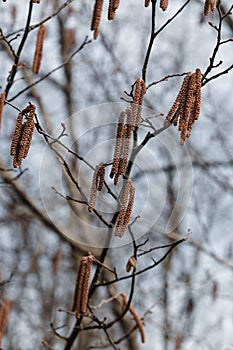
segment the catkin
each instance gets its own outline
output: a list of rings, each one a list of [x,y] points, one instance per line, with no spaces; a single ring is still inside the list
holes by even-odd
[[[11,144],[10,154],[14,157],[13,160],[13,167],[15,168],[21,165],[23,158],[26,158],[30,148],[31,143],[34,130],[34,118],[36,107],[32,104],[28,105],[22,112],[20,112],[17,118],[16,124],[12,139]],[[23,118],[25,116],[26,120],[23,124]]]
[[[207,16],[208,16],[210,8],[210,0],[206,0],[204,6],[204,15]]]
[[[82,314],[86,312],[86,308],[88,299],[88,292],[90,276],[91,272],[92,262],[92,255],[91,255],[87,257],[83,257],[80,262],[79,272],[78,273],[77,278],[74,295],[72,309],[72,311],[76,311],[76,318],[79,319]]]
[[[145,0],[145,2],[144,6],[147,7],[150,5],[150,0]]]
[[[133,100],[132,115],[132,119],[133,125],[138,128],[140,126],[141,118],[141,107],[143,103],[144,96],[146,91],[146,86],[144,80],[143,80],[139,78],[136,81],[134,95]]]
[[[103,163],[100,163],[98,172],[97,177],[97,190],[100,191],[102,190],[104,183],[105,174],[105,170],[106,164],[102,162]]]
[[[38,74],[39,72],[41,63],[43,46],[46,29],[45,25],[41,24],[43,25],[40,25],[37,37],[36,48],[34,56],[33,65],[32,69],[33,73]]]
[[[6,331],[7,326],[8,322],[9,314],[11,306],[11,301],[8,299],[4,299],[4,300],[1,306],[0,311],[0,348],[1,346],[2,339]]]
[[[119,213],[115,231],[115,236],[117,236],[122,237],[124,234],[129,224],[130,218],[132,211],[134,202],[135,190],[134,186],[133,185],[132,180],[128,180],[123,189],[123,191],[121,197],[121,208]]]
[[[189,137],[194,123],[199,117],[200,113],[202,76],[200,69],[197,68],[195,73],[188,73],[185,77],[183,83],[175,101],[167,115],[166,120],[176,126],[178,123],[178,129],[181,133],[180,139],[180,143],[183,145],[185,142],[187,137]]]
[[[144,343],[145,343],[145,335],[143,323],[140,317],[133,307],[130,304],[129,309],[129,311],[134,319],[136,323],[140,333],[141,338],[141,342]],[[120,293],[120,295],[122,298],[123,306],[126,307],[128,303],[128,301],[127,297],[125,293]]]
[[[211,11],[215,11],[216,7],[217,0],[210,0],[210,7]]]
[[[160,7],[163,11],[167,11],[166,10],[168,6],[168,0],[160,0]]]
[[[103,5],[103,0],[96,0],[95,3],[93,11],[93,13],[91,25],[91,30],[94,31],[94,39],[96,40],[98,36],[99,30],[99,28],[101,17]]]
[[[120,2],[120,0],[109,0],[108,13],[108,20],[113,20],[115,17],[116,10],[118,9]]]
[[[92,179],[92,183],[91,187],[90,194],[88,209],[89,212],[92,212],[94,208],[97,196],[97,191],[101,191],[103,187],[104,183],[105,172],[105,168],[106,164],[102,162],[100,164],[96,166],[94,171]]]
[[[92,183],[90,192],[90,196],[89,200],[88,209],[89,212],[92,212],[94,208],[97,196],[98,177],[99,166],[98,164],[95,168],[92,179]]]
[[[4,105],[5,103],[6,94],[4,91],[2,94],[1,92],[0,99],[0,129],[1,127],[2,117]]]
[[[137,261],[135,257],[133,256],[131,256],[128,261],[126,265],[126,272],[130,272],[132,268],[136,269],[137,267]]]

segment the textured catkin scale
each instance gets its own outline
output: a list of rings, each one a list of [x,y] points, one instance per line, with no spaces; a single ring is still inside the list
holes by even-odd
[[[163,11],[167,11],[166,10],[168,7],[168,0],[160,0],[160,7]]]
[[[94,31],[94,36],[93,36],[95,40],[97,39],[99,31],[99,27],[102,13],[103,4],[103,0],[96,0],[94,6],[92,19],[91,26],[91,30]]]
[[[39,73],[42,57],[43,46],[46,30],[46,28],[44,24],[40,25],[37,37],[36,48],[34,56],[33,65],[32,69],[33,73],[37,74]]]
[[[2,118],[3,110],[5,102],[6,94],[4,91],[2,94],[1,92],[0,99],[0,127],[1,129]]]

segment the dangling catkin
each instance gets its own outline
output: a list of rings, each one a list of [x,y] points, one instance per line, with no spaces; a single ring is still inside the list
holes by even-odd
[[[150,5],[150,0],[145,0],[145,2],[144,6],[147,7]]]
[[[210,8],[210,0],[206,0],[204,6],[204,16],[208,16]]]
[[[133,256],[131,256],[128,261],[126,265],[126,272],[130,272],[132,268],[136,269],[137,267],[137,261],[135,257]]]
[[[11,301],[8,299],[4,299],[0,308],[0,348],[1,346],[2,339],[6,331],[7,327],[9,314],[11,306]]]
[[[97,177],[97,190],[100,191],[102,190],[104,184],[105,172],[105,168],[106,164],[102,162],[103,163],[100,163],[98,172]]]
[[[91,25],[91,30],[94,31],[94,40],[96,40],[98,36],[99,30],[99,28],[101,17],[103,5],[103,0],[96,0],[95,3],[93,11],[93,15]]]
[[[74,295],[72,309],[72,311],[76,311],[76,318],[79,319],[82,314],[86,312],[86,308],[88,299],[88,292],[90,276],[91,272],[92,262],[92,255],[91,255],[87,257],[83,257],[80,262],[79,272],[78,273],[77,278]]]
[[[217,0],[210,0],[210,5],[211,11],[215,11],[216,7],[216,4]]]
[[[160,0],[160,7],[163,11],[167,11],[166,10],[168,6],[168,0]]]
[[[125,185],[123,189],[123,190],[121,198],[121,207],[118,218],[117,225],[116,223],[115,236],[117,236],[122,237],[124,234],[129,224],[130,218],[132,211],[134,202],[135,190],[134,186],[133,185],[132,180],[129,179]]]
[[[175,127],[178,123],[178,129],[181,133],[180,143],[183,145],[187,137],[189,137],[194,123],[199,117],[200,112],[201,96],[202,75],[200,69],[197,68],[195,73],[188,73],[185,77],[183,83],[175,101],[167,115],[166,120],[171,122]]]
[[[94,208],[97,196],[97,194],[98,178],[99,166],[98,164],[95,168],[92,179],[92,183],[90,192],[90,196],[89,200],[88,209],[89,212],[92,212]]]
[[[26,157],[29,151],[31,143],[34,130],[34,118],[36,107],[32,104],[31,104],[25,108],[22,112],[20,112],[17,119],[15,128],[12,139],[10,153],[14,158],[13,159],[13,167],[15,168],[21,165],[22,161],[22,159]],[[23,124],[22,121],[23,123],[23,118],[25,116],[26,120]]]
[[[116,138],[114,153],[113,163],[110,174],[110,178],[113,178],[114,176],[114,175],[118,174],[118,169],[121,156],[121,152],[123,141],[125,128],[124,130],[124,121],[126,113],[125,109],[124,111],[120,113],[120,115],[118,119],[118,124]]]
[[[2,118],[3,110],[5,102],[6,94],[4,91],[2,94],[1,92],[0,99],[0,128],[1,130],[1,126]]]
[[[136,128],[137,126],[137,129],[140,125],[141,119],[141,108],[146,90],[146,86],[144,81],[142,79],[138,78],[136,81],[134,95],[133,99],[132,116],[132,120]]]
[[[130,304],[129,309],[129,311],[133,317],[136,323],[140,333],[141,338],[141,342],[144,343],[145,343],[145,335],[143,323],[140,317],[133,307]],[[126,307],[128,303],[127,297],[125,293],[120,293],[120,295],[122,298],[123,306]]]
[[[43,47],[44,37],[45,37],[46,29],[45,25],[41,24],[43,25],[40,25],[37,37],[36,48],[34,56],[33,65],[32,69],[33,73],[38,74],[39,72],[40,67],[41,63]]]

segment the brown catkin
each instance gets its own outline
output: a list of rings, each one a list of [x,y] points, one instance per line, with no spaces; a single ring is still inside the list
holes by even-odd
[[[140,333],[141,338],[141,342],[144,343],[145,343],[145,335],[143,323],[140,317],[133,307],[130,304],[129,309],[129,311],[133,317],[136,323]],[[122,298],[123,306],[126,307],[128,303],[128,301],[127,297],[125,293],[120,293],[120,295]]]
[[[166,118],[165,122],[168,121],[172,122],[176,126],[178,123],[178,129],[181,133],[180,138],[180,143],[183,145],[185,142],[186,138],[190,136],[193,125],[195,121],[199,118],[201,101],[201,96],[202,76],[201,72],[198,67],[194,73],[187,73],[184,79],[183,83],[175,101]]]
[[[120,0],[109,0],[108,13],[108,20],[113,20],[115,17],[116,10],[118,9],[120,2]]]
[[[130,194],[128,204],[125,215],[124,220],[124,224],[123,222],[124,227],[126,227],[127,228],[129,224],[131,215],[132,213],[134,202],[135,192],[135,188],[131,182]]]
[[[206,0],[204,6],[204,16],[208,16],[210,8],[210,0]]]
[[[201,97],[201,93],[202,75],[200,69],[196,69],[195,76],[195,90],[194,95],[195,93],[195,99],[190,115],[188,123],[187,132],[187,137],[191,137],[190,136],[194,122],[198,119],[200,114]]]
[[[92,183],[90,192],[90,196],[89,200],[88,209],[89,212],[92,212],[94,208],[97,196],[97,194],[98,178],[99,166],[98,164],[95,168],[92,179]]]
[[[130,140],[131,132],[131,126],[130,124],[126,124],[125,127],[124,140],[122,146],[122,152],[119,164],[118,173],[118,175],[124,174],[126,170],[128,157],[129,153]]]
[[[132,121],[134,126],[135,124],[135,127],[139,127],[140,126],[141,118],[141,108],[146,90],[146,86],[144,80],[143,80],[139,78],[136,81],[135,87],[133,100],[132,115]]]
[[[113,20],[115,17],[114,2],[114,0],[109,0],[108,13],[108,20]]]
[[[31,2],[38,4],[40,4],[40,0],[34,0]]]
[[[160,0],[160,7],[163,11],[167,11],[166,10],[168,7],[168,0]]]
[[[110,178],[113,178],[114,176],[114,175],[118,174],[118,170],[121,154],[122,147],[124,135],[124,130],[125,132],[124,125],[124,121],[126,113],[126,111],[122,111],[118,119],[118,124],[116,138],[114,153],[113,165],[112,166],[110,174]]]
[[[137,261],[135,257],[133,256],[131,256],[128,261],[126,265],[126,272],[130,272],[132,268],[136,269],[137,267]]]
[[[76,311],[76,318],[79,319],[82,314],[85,313],[88,299],[88,292],[90,276],[91,272],[92,262],[92,257],[91,255],[87,257],[83,257],[80,262],[80,265],[76,283],[73,301],[72,310],[72,311]]]
[[[91,25],[91,30],[94,31],[94,39],[96,40],[98,36],[99,30],[99,28],[101,17],[103,5],[103,0],[96,0],[95,3],[93,11],[93,13]]]
[[[118,218],[117,225],[116,223],[115,236],[117,236],[122,237],[124,234],[129,224],[130,218],[132,212],[133,206],[134,201],[135,189],[133,185],[132,180],[128,180],[123,189],[122,195],[121,198],[121,207]]]
[[[215,11],[216,7],[216,2],[218,1],[214,0],[210,0],[210,5],[211,11]]]
[[[34,56],[33,65],[32,69],[33,73],[38,74],[40,69],[41,61],[42,58],[43,44],[46,31],[46,28],[44,24],[40,25],[37,37],[36,48]]]
[[[34,118],[36,107],[32,104],[31,104],[25,108],[22,112],[20,112],[17,118],[16,124],[12,139],[11,144],[10,154],[14,157],[13,162],[13,164],[14,168],[15,168],[21,165],[22,161],[22,159],[26,157],[29,151],[31,143],[34,130]],[[23,118],[25,116],[26,120],[23,124],[22,121],[23,123]]]
[[[82,292],[81,307],[81,312],[84,313],[86,312],[86,308],[88,300],[88,295],[89,283],[91,271],[92,263],[92,256],[88,256],[86,259],[86,264],[85,275]]]
[[[105,174],[105,170],[106,164],[102,162],[101,164],[100,162],[98,173],[98,177],[97,190],[100,191],[102,190],[104,183]]]
[[[11,301],[8,299],[4,299],[0,308],[0,348],[1,346],[2,339],[6,331],[8,322],[9,314],[11,306]]]
[[[3,110],[5,102],[6,94],[4,91],[2,94],[1,92],[0,99],[0,130],[1,128],[2,118]]]
[[[144,6],[147,7],[150,5],[150,0],[145,0]]]

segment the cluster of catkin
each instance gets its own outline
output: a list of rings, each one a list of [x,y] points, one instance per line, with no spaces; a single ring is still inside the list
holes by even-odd
[[[118,125],[114,153],[112,169],[111,168],[110,177],[113,178],[114,176],[114,184],[117,185],[119,180],[120,175],[124,174],[126,170],[129,152],[130,141],[131,135],[134,130],[140,126],[141,118],[141,110],[144,97],[146,91],[146,87],[145,83],[142,79],[138,78],[136,82],[132,106],[125,109],[120,115],[118,121]]]
[[[118,219],[115,230],[114,234],[117,236],[122,237],[126,231],[127,228],[129,224],[131,215],[133,209],[135,193],[135,188],[131,179],[129,179],[124,185],[120,198],[121,206],[121,208],[119,212]]]
[[[136,323],[140,333],[141,338],[141,342],[144,343],[145,343],[145,337],[144,326],[142,320],[138,314],[132,306],[130,304],[129,309],[129,311],[131,314]],[[121,299],[122,297],[123,306],[126,307],[128,303],[128,301],[127,297],[125,293],[120,293]]]
[[[2,117],[4,105],[5,104],[6,94],[4,91],[2,94],[1,92],[0,99],[0,129],[1,127]]]
[[[17,118],[16,124],[12,139],[11,146],[10,154],[14,157],[13,160],[13,164],[14,168],[15,168],[21,165],[23,158],[26,158],[30,147],[34,130],[34,117],[36,108],[32,103],[23,110],[19,114]],[[23,117],[27,118],[25,122],[23,122]]]
[[[0,348],[1,346],[2,339],[6,331],[7,326],[8,322],[8,319],[11,306],[11,301],[8,299],[4,299],[0,308]]]
[[[97,196],[97,192],[102,190],[104,184],[105,172],[105,168],[106,164],[102,162],[98,165],[95,168],[92,179],[92,183],[90,192],[90,196],[89,200],[88,209],[89,212],[92,212],[95,206]]]
[[[201,95],[202,75],[200,69],[196,69],[195,73],[188,73],[185,77],[181,88],[174,103],[169,112],[165,120],[176,126],[178,123],[178,128],[181,133],[181,137],[180,142],[183,145],[185,142],[186,138],[190,136],[193,125],[195,121],[199,118],[201,101]]]
[[[205,0],[204,9],[204,15],[206,16],[210,15],[209,14],[210,9],[211,11],[215,11],[216,7],[217,0]]]
[[[46,28],[44,24],[40,25],[37,37],[36,48],[35,50],[33,64],[32,69],[33,73],[37,74],[39,73],[42,57],[43,45],[46,32]]]
[[[86,312],[88,297],[89,283],[92,265],[92,261],[93,259],[92,255],[88,255],[90,256],[84,257],[82,258],[80,262],[79,272],[78,273],[75,289],[73,301],[72,312],[73,310],[76,314],[76,318],[78,319]]]
[[[91,30],[94,31],[94,36],[93,36],[95,40],[97,39],[99,32],[99,27],[102,13],[103,5],[103,0],[96,0],[94,6],[92,19],[91,26]],[[120,2],[120,0],[109,0],[108,13],[108,20],[113,20],[115,17],[116,10],[118,9]]]

